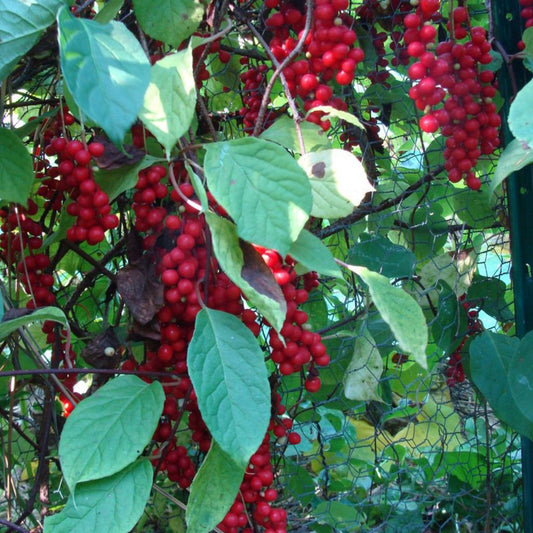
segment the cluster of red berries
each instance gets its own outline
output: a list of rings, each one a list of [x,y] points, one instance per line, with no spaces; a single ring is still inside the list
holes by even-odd
[[[521,17],[525,20],[524,26],[526,29],[533,26],[533,0],[520,0],[520,5],[522,8],[520,12]],[[522,51],[525,47],[525,43],[523,41],[519,41],[518,45],[518,49]]]
[[[242,98],[243,106],[240,110],[239,113],[242,118],[245,132],[252,132],[258,117],[259,110],[261,106],[262,96],[266,83],[267,75],[269,68],[265,65],[260,65],[256,67],[250,67],[239,76],[243,84],[242,89]],[[267,127],[271,124],[274,115],[270,110],[266,116],[264,126]],[[250,59],[241,57],[241,64],[248,64]]]
[[[211,436],[201,416],[187,368],[187,348],[193,335],[195,319],[200,309],[200,298],[210,308],[224,311],[239,317],[256,337],[265,331],[273,348],[271,356],[283,376],[295,372],[305,372],[305,388],[312,393],[321,388],[316,366],[327,365],[329,358],[318,334],[313,334],[306,326],[308,315],[297,307],[307,300],[308,294],[318,283],[316,274],[296,275],[294,262],[288,257],[284,262],[276,251],[259,248],[287,300],[287,317],[281,333],[288,342],[283,346],[279,337],[267,323],[261,323],[256,312],[245,307],[241,291],[220,269],[206,242],[208,233],[204,216],[198,212],[198,200],[190,183],[186,182],[183,165],[179,162],[173,164],[172,172],[181,182],[176,190],[166,182],[168,169],[157,164],[140,172],[134,195],[135,228],[144,234],[143,244],[156,259],[156,272],[163,286],[164,304],[156,316],[161,340],[148,347],[145,360],[140,364],[128,359],[122,369],[172,372],[176,377],[161,380],[166,396],[162,417],[153,438],[159,444],[152,457],[153,464],[184,488],[189,486],[196,471],[186,448],[179,445],[176,433],[184,411],[188,412],[187,421],[191,439],[202,453],[207,453],[211,444]],[[286,512],[270,506],[278,495],[272,485],[274,477],[270,454],[270,441],[284,439],[291,444],[300,443],[300,435],[292,430],[293,420],[287,416],[279,394],[272,391],[273,414],[264,442],[251,459],[237,499],[220,525],[221,529],[230,533],[251,530],[250,515],[255,523],[273,531],[286,530]],[[213,210],[224,213],[208,194]]]
[[[0,210],[1,231],[0,238],[0,254],[5,264],[10,266],[16,266],[15,273],[25,291],[30,297],[26,305],[29,308],[33,308],[51,305],[55,302],[55,297],[51,290],[54,284],[54,278],[48,271],[50,264],[50,259],[46,254],[37,252],[43,245],[42,235],[43,231],[41,224],[31,218],[37,213],[37,206],[33,200],[29,200],[26,208],[20,205],[14,205]]]
[[[335,83],[341,86],[349,85],[353,81],[357,64],[363,60],[364,56],[363,50],[355,46],[357,36],[347,23],[349,16],[341,12],[349,6],[348,0],[320,0],[315,3],[312,14],[313,20],[311,30],[306,37],[302,51],[283,71],[291,96],[302,98],[304,111],[320,106],[328,105],[346,111],[346,103],[341,99],[334,96]],[[304,10],[294,2],[277,0],[265,0],[265,7],[273,11],[265,21],[265,25],[273,33],[269,45],[272,54],[280,63],[295,49],[305,27],[306,15]],[[264,82],[267,68],[264,64],[255,68],[251,68],[240,76],[244,84],[243,107],[240,112],[246,128],[250,128],[254,125],[261,102],[261,88]],[[325,113],[317,111],[309,115],[308,120],[320,125],[325,131],[331,127],[329,120],[321,120]],[[248,60],[244,57],[242,63],[247,64]]]
[[[421,0],[416,12],[405,16],[404,23],[407,29],[404,36],[408,54],[417,60],[408,68],[408,75],[415,83],[409,93],[419,109],[424,113],[420,120],[420,126],[423,131],[433,133],[439,129],[447,139],[444,154],[448,177],[453,183],[463,180],[469,188],[478,190],[482,183],[473,171],[481,154],[491,154],[499,144],[498,130],[501,120],[492,101],[497,91],[493,85],[494,73],[480,68],[492,62],[489,45],[484,28],[470,26],[469,14],[465,7],[455,7],[447,24],[451,39],[436,45],[437,29],[431,22],[439,14],[440,0]]]
[[[279,365],[279,370],[282,375],[289,375],[307,368],[305,387],[309,392],[317,392],[321,385],[315,366],[325,366],[329,364],[329,357],[319,334],[311,332],[307,326],[308,314],[297,307],[307,301],[309,291],[304,288],[297,289],[294,284],[296,277],[293,264],[289,262],[284,264],[278,253],[272,250],[263,250],[263,257],[273,272],[276,279],[282,288],[287,304],[287,312],[284,324],[280,332],[285,340],[284,344],[276,331],[271,329],[269,333],[269,343],[272,349],[270,356],[273,362]]]
[[[118,216],[112,214],[108,196],[95,181],[91,166],[92,157],[101,157],[105,150],[103,143],[97,142],[89,143],[86,148],[80,140],[68,140],[62,137],[55,137],[46,148],[45,152],[47,156],[57,156],[57,166],[52,166],[46,171],[49,178],[42,186],[50,190],[57,190],[63,193],[67,192],[72,202],[67,205],[66,210],[69,215],[76,217],[76,222],[67,230],[67,238],[73,242],[87,241],[89,245],[95,245],[104,240],[106,230],[117,228],[119,223]],[[49,194],[44,189],[42,194]]]
[[[457,383],[461,383],[465,381],[465,373],[462,362],[462,352],[467,341],[485,330],[483,324],[479,318],[478,310],[472,307],[473,306],[462,297],[462,303],[463,307],[467,313],[468,321],[468,325],[466,334],[458,348],[449,356],[446,362],[447,366],[445,371],[447,384],[449,387],[453,387]]]

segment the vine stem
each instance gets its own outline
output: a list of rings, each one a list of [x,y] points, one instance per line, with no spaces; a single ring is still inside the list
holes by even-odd
[[[169,163],[169,177],[174,189],[183,201],[188,205],[196,210],[196,211],[201,212],[203,208],[200,204],[191,200],[183,194],[178,184],[173,171],[173,166]]]
[[[301,119],[289,89],[285,78],[282,73],[283,69],[299,54],[310,31],[313,19],[312,13],[313,5],[313,0],[306,0],[306,21],[304,29],[295,47],[283,61],[279,63],[267,45],[265,49],[271,58],[276,67],[268,84],[264,93],[255,127],[254,126],[253,136],[257,136],[262,128],[271,93],[275,82],[279,76],[285,88],[287,98],[293,112],[293,119],[298,126],[301,154],[305,153],[305,147],[299,126]]]
[[[258,136],[264,121],[264,117],[268,106],[270,95],[276,78],[279,77],[284,88],[289,106],[293,114],[293,118],[300,146],[301,153],[305,154],[305,146],[301,130],[300,123],[302,119],[290,92],[286,79],[282,71],[301,49],[311,27],[312,17],[313,0],[307,0],[306,4],[307,8],[306,24],[303,32],[295,48],[285,59],[281,64],[272,53],[266,41],[253,24],[251,24],[239,8],[233,5],[233,10],[240,20],[244,22],[265,50],[276,69],[273,74],[270,81],[265,90],[252,136]]]

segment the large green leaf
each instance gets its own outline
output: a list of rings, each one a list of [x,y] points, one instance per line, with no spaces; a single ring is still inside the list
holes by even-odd
[[[339,149],[332,149],[315,152],[310,152],[303,155],[298,161],[299,165],[304,169],[309,178],[313,193],[313,206],[311,215],[319,218],[339,218],[349,215],[361,202],[367,193],[374,190],[367,177],[361,162],[350,152]]]
[[[485,331],[474,339],[470,345],[469,354],[470,374],[474,383],[479,389],[498,417],[518,432],[533,440],[533,420],[527,418],[522,412],[521,406],[517,404],[513,387],[520,382],[520,375],[510,378],[521,344],[519,339],[501,334]],[[522,390],[518,396],[522,400]],[[531,404],[531,396],[527,401]]]
[[[224,312],[204,308],[197,315],[193,337],[189,346],[187,358],[190,377],[196,393],[201,414],[213,437],[224,451],[239,465],[245,465],[260,445],[265,435],[270,418],[270,388],[263,354],[255,338],[248,328],[236,317]]]
[[[0,80],[4,79],[11,71],[21,57],[32,48],[46,28],[55,21],[57,11],[61,5],[65,4],[65,0],[0,0]]]
[[[188,533],[208,533],[216,527],[229,510],[234,501],[245,473],[246,466],[238,464],[213,441],[209,451],[195,477],[191,486],[186,513],[187,529]]]
[[[321,240],[311,233],[304,229],[300,234],[295,242],[291,246],[289,250],[289,255],[309,270],[314,271],[327,276],[342,278],[342,273],[335,261],[332,254],[329,249]]]
[[[490,184],[490,195],[492,196],[502,182],[512,173],[521,169],[529,164],[533,163],[533,150],[529,142],[524,140],[514,139],[507,145],[501,154],[498,159],[497,166]]]
[[[54,307],[44,307],[32,311],[16,318],[0,322],[0,339],[4,339],[19,328],[27,325],[35,321],[43,321],[48,320],[57,322],[66,326],[68,322],[64,313],[61,309]]]
[[[238,234],[243,239],[253,243],[278,250],[282,255],[286,255],[292,243],[297,239],[307,220],[312,207],[311,187],[305,173],[291,156],[279,145],[260,139],[250,137],[232,141],[207,144],[204,166],[209,188],[219,204],[223,206],[236,223]]]
[[[112,21],[106,24],[73,17],[65,7],[57,13],[61,67],[66,84],[76,103],[84,114],[103,128],[114,143],[120,144],[126,132],[134,122],[143,104],[144,96],[150,80],[150,64],[141,46],[133,34],[121,23]]]
[[[401,288],[392,286],[389,279],[364,267],[347,265],[349,269],[356,273],[368,286],[371,297],[382,318],[390,327],[402,351],[412,355],[418,364],[427,369],[426,349],[428,341],[428,331],[423,311],[413,297],[408,294]]]
[[[360,238],[360,242],[355,244],[349,251],[348,257],[348,261],[353,264],[364,266],[387,277],[410,277],[413,275],[416,263],[416,258],[412,251],[402,246],[392,243],[388,238],[378,235],[361,234]]]
[[[151,0],[134,0],[133,4],[136,17],[143,30],[152,37],[174,46],[177,47],[197,29],[203,17],[205,6],[201,0],[162,0],[155,2]]]
[[[142,515],[152,487],[153,469],[148,459],[140,457],[137,461],[111,476],[93,481],[81,483],[77,486],[75,497],[70,496],[64,509],[59,513],[45,518],[44,527],[44,533],[93,533],[97,532],[116,533],[127,533],[133,528]]]
[[[228,276],[243,292],[251,306],[255,307],[269,322],[278,332],[283,326],[287,310],[285,298],[272,273],[259,254],[251,245],[239,239],[235,225],[230,221],[206,211],[206,219],[210,228],[215,255],[222,269]]]
[[[511,104],[509,113],[508,124],[513,134],[519,141],[523,141],[528,145],[533,145],[533,117],[531,113],[531,102],[533,98],[533,80],[530,80],[525,86],[521,88]]]
[[[124,468],[135,460],[150,441],[156,428],[163,408],[164,394],[161,384],[157,382],[149,384],[132,374],[115,378],[99,389],[96,393],[80,402],[66,421],[59,444],[59,454],[63,475],[72,492],[80,482],[98,479],[112,475]]]
[[[436,290],[439,296],[437,314],[431,324],[431,329],[434,342],[444,353],[449,354],[458,347],[467,332],[467,317],[466,312],[452,289],[446,282],[441,280],[437,282]]]
[[[149,130],[165,148],[166,154],[170,158],[170,152],[180,137],[185,134],[189,127],[195,114],[196,98],[196,87],[193,74],[192,49],[189,47],[184,50],[165,57],[154,64],[151,68],[152,73],[151,80],[144,98],[144,103],[139,115],[140,118]]]
[[[0,199],[4,202],[13,202],[25,205],[29,196],[34,180],[32,157],[17,135],[10,130],[4,128],[0,128]]]
[[[508,367],[508,375],[509,385],[515,404],[518,408],[519,412],[526,418],[530,425],[533,425],[533,331],[531,331],[520,340],[519,349],[514,352],[512,360]]]

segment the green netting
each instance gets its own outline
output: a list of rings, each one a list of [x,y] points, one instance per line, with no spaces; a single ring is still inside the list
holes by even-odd
[[[347,275],[345,284],[323,277],[304,307],[313,330],[321,334],[331,356],[331,365],[321,370],[322,390],[315,400],[302,393],[300,374],[279,379],[276,386],[295,421],[302,442],[294,447],[283,437],[273,443],[277,459],[275,485],[279,495],[276,505],[288,511],[288,532],[439,532],[476,531],[519,532],[523,530],[522,473],[519,436],[500,423],[469,379],[468,345],[481,331],[513,332],[514,323],[508,216],[503,192],[493,204],[486,181],[495,164],[495,158],[483,157],[476,172],[485,185],[478,192],[449,182],[443,170],[443,137],[432,142],[419,131],[414,104],[408,95],[409,82],[404,73],[392,73],[385,86],[362,75],[344,96],[350,111],[365,125],[364,130],[334,119],[330,133],[340,148],[349,145],[362,161],[375,189],[351,215],[338,221],[325,221],[312,229],[340,260],[378,270],[414,297],[422,307],[434,341],[428,348],[428,369],[423,369],[402,352],[390,329],[370,301],[364,285],[353,275]],[[45,411],[47,430],[40,430],[51,380],[38,377],[1,378],[0,444],[4,458],[0,515],[28,529],[40,527],[43,514],[65,502],[67,494],[57,463],[57,439],[64,419]],[[63,263],[57,280],[59,305],[66,305],[73,329],[75,350],[110,324],[127,329],[126,312],[117,295],[112,273],[127,263],[125,241],[118,241],[75,254],[76,264]],[[201,92],[214,110],[198,128],[207,135],[211,126],[229,138],[248,130],[237,117],[245,95],[238,76],[265,59],[251,49],[249,66],[243,67],[236,58],[243,41],[234,36],[235,47],[225,45],[235,59],[225,65],[215,59],[208,66],[213,76]],[[181,503],[188,495],[162,476],[155,480],[159,487],[136,531],[186,531]],[[22,338],[3,345],[3,359],[10,360],[19,352],[30,353],[33,360],[49,362],[54,347],[35,354],[47,342],[38,327],[30,327],[27,332],[33,351]],[[279,84],[272,93],[274,114],[284,112],[287,104]],[[357,30],[372,58],[372,34],[363,23]],[[392,13],[384,9],[376,14],[375,26],[386,30]],[[125,349],[143,357],[134,336],[125,342]],[[232,21],[237,33],[247,31],[236,15]],[[125,220],[116,236],[125,239]],[[488,15],[481,5],[473,17]],[[46,451],[38,438],[47,433]],[[203,455],[193,449],[195,465]]]

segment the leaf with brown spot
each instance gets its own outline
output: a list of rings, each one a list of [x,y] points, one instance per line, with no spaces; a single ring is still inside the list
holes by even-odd
[[[311,171],[312,175],[317,178],[324,178],[326,169],[326,166],[324,162],[317,162],[312,166]]]
[[[374,190],[360,161],[352,153],[339,149],[331,149],[314,152],[308,152],[299,159],[298,164],[306,171],[312,189],[313,197],[313,207],[311,211],[311,215],[318,218],[340,218],[349,215],[363,200],[368,193]]]

